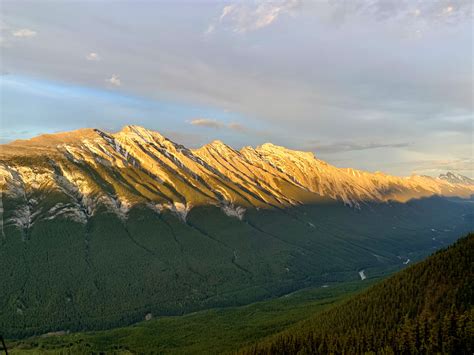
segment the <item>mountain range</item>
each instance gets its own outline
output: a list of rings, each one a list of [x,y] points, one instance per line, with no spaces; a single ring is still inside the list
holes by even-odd
[[[180,314],[215,306],[240,305],[290,292],[303,287],[352,280],[360,280],[402,268],[472,230],[474,212],[472,179],[451,174],[436,178],[414,175],[406,178],[335,167],[315,157],[313,153],[292,150],[267,143],[256,148],[245,147],[238,151],[217,140],[198,149],[189,149],[154,132],[137,126],[127,126],[117,133],[88,129],[42,136],[2,145],[0,151],[1,205],[0,268],[8,271],[0,274],[0,326],[7,336],[21,337],[61,329],[76,330],[101,329],[133,323],[149,315]]]
[[[69,203],[57,204],[46,210],[32,212],[37,199],[32,199],[9,220],[26,229],[37,218],[52,218],[62,215],[84,222],[102,205],[124,218],[133,205],[144,204],[155,210],[169,209],[184,219],[192,206],[209,205],[219,206],[227,214],[241,219],[247,208],[278,208],[315,203],[325,199],[340,201],[350,206],[359,207],[366,202],[407,201],[411,199],[437,195],[467,197],[474,194],[473,179],[450,173],[436,178],[414,175],[407,178],[396,177],[380,173],[370,173],[358,170],[336,168],[317,158],[310,152],[295,151],[267,143],[256,148],[245,147],[238,151],[217,140],[198,149],[191,150],[164,137],[158,133],[138,126],[126,126],[119,133],[111,134],[95,129],[87,129],[51,135],[45,135],[26,141],[18,141],[2,146],[1,159],[2,192],[21,199],[30,191],[49,193],[53,191],[68,197]]]

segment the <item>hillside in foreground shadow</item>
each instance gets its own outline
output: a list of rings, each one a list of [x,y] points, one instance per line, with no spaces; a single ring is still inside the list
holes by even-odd
[[[436,353],[463,354],[472,354],[474,350],[474,311],[473,307],[474,291],[474,234],[471,233],[448,248],[436,253],[424,261],[413,266],[374,286],[365,292],[352,298],[339,306],[332,308],[293,328],[241,352],[245,354],[319,354],[335,353],[432,354]]]

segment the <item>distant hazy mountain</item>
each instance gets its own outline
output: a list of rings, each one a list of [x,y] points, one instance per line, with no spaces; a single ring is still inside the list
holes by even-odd
[[[447,181],[453,184],[455,184],[474,185],[474,180],[468,177],[458,174],[450,172],[445,173],[447,174],[441,174],[438,178]]]
[[[269,144],[237,151],[218,141],[195,150],[188,149],[144,128],[129,126],[114,134],[92,129],[49,135],[2,145],[0,151],[1,200],[0,230],[0,328],[5,336],[24,336],[52,331],[109,328],[139,321],[149,314],[178,314],[215,306],[240,305],[305,287],[349,280],[361,280],[400,268],[474,229],[474,205],[469,197],[474,193],[474,185],[449,182],[443,179],[418,176],[405,178],[334,167],[314,157],[313,153],[294,151]]]

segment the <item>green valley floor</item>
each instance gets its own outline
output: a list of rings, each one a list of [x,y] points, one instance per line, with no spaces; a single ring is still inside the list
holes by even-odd
[[[149,353],[151,348],[157,353],[225,353],[253,343],[260,339],[283,330],[296,323],[326,309],[373,284],[377,278],[362,281],[339,284],[329,284],[322,287],[301,290],[281,297],[244,306],[206,310],[182,316],[156,318],[131,326],[104,331],[64,334],[58,333],[29,338],[18,341],[6,341],[11,354],[58,354],[105,353],[122,354]]]

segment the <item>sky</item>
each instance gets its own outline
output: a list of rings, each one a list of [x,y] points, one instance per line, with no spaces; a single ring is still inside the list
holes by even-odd
[[[474,120],[473,63],[473,5],[471,1],[403,0],[340,0],[222,1],[58,0],[16,1],[2,0],[0,4],[0,144],[41,134],[91,127],[115,131],[128,124],[137,124],[156,131],[193,149],[218,138],[236,148],[268,142],[314,153],[317,157],[337,166],[384,172],[396,175],[424,174],[434,176],[451,170],[474,178],[473,124]]]

